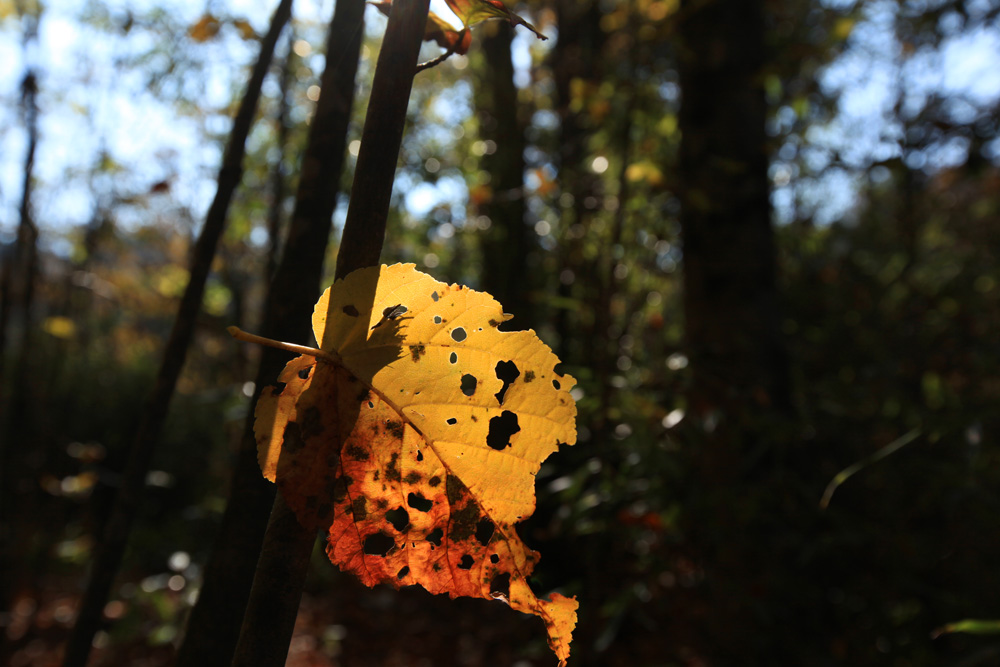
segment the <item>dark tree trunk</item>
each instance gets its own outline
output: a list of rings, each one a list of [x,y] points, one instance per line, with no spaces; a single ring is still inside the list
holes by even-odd
[[[699,415],[715,410],[751,410],[758,407],[785,406],[789,403],[788,370],[780,333],[774,239],[771,215],[764,89],[764,3],[760,0],[717,0],[707,3],[691,2],[692,12],[683,26],[680,69],[683,100],[679,119],[682,135],[679,176],[681,185],[685,293],[684,298],[685,332],[692,370],[691,406]]]
[[[527,329],[534,325],[530,294],[535,286],[529,262],[533,233],[526,224],[524,192],[524,153],[525,145],[523,124],[518,112],[519,106],[511,54],[512,26],[499,22],[482,26],[484,35],[481,40],[476,91],[477,116],[480,140],[494,142],[496,150],[481,159],[480,168],[490,175],[491,196],[478,207],[478,212],[491,220],[491,226],[481,233],[480,249],[482,257],[482,289],[491,294],[503,305],[506,312],[514,313],[513,329]]]
[[[143,410],[122,480],[122,485],[97,550],[89,579],[67,647],[64,659],[64,665],[82,667],[87,663],[94,635],[103,623],[103,610],[123,556],[134,517],[142,496],[147,471],[168,411],[169,404],[186,357],[202,302],[205,286],[220,237],[223,231],[232,197],[241,180],[246,139],[252,126],[263,81],[268,70],[279,34],[290,17],[292,0],[282,0],[274,14],[268,33],[261,42],[260,53],[234,121],[218,178],[218,188],[195,247],[190,270],[190,278],[181,301],[176,319],[166,346],[157,378]]]
[[[690,512],[685,530],[693,556],[704,573],[704,582],[694,594],[699,596],[706,655],[722,664],[762,664],[769,659],[781,662],[781,616],[790,612],[782,607],[775,583],[783,566],[775,524],[782,524],[788,490],[782,488],[783,452],[789,434],[784,421],[790,408],[789,369],[780,329],[775,243],[771,220],[764,81],[765,58],[765,0],[692,0],[682,4],[680,72],[683,99],[679,119],[682,136],[678,177],[682,209],[685,340],[690,362],[690,384],[687,390],[688,453],[693,467],[692,493],[683,506]]]
[[[376,69],[355,174],[350,205],[338,254],[335,278],[340,279],[354,270],[378,264],[383,244],[392,188],[406,117],[406,111],[429,7],[429,0],[397,0],[393,4]],[[278,493],[274,502],[233,662],[233,666],[279,667],[285,663],[315,537],[314,531],[303,528]]]
[[[568,270],[574,274],[573,282],[559,281],[558,294],[563,300],[576,299],[586,303],[596,295],[586,293],[592,284],[588,277],[595,267],[587,265],[583,250],[583,238],[587,235],[594,204],[589,199],[595,192],[599,178],[588,169],[584,162],[587,155],[587,145],[593,129],[586,109],[574,107],[574,84],[586,86],[600,80],[601,56],[606,34],[600,28],[601,12],[600,3],[595,0],[557,0],[555,7],[557,16],[558,40],[553,50],[552,65],[560,127],[558,142],[558,180],[562,194],[560,200],[560,255],[556,275]],[[589,352],[580,348],[571,349],[568,343],[583,338],[573,332],[594,319],[581,316],[582,309],[559,308],[555,324],[558,341],[557,356],[567,364],[589,363]]]
[[[326,45],[327,61],[303,159],[295,206],[282,256],[269,285],[261,333],[273,339],[306,342],[310,336],[310,319],[319,288],[342,171],[347,132],[354,100],[355,80],[363,28],[364,0],[340,0],[331,22]],[[256,378],[256,392],[246,419],[228,502],[218,536],[205,569],[203,589],[188,621],[187,634],[179,650],[178,664],[229,665],[233,658],[269,514],[275,497],[274,488],[260,473],[253,427],[254,409],[262,387],[276,380],[289,355],[273,348],[263,348]]]

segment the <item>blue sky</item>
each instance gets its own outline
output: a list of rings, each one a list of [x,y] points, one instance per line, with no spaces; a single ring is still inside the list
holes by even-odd
[[[41,139],[37,156],[38,187],[35,208],[49,247],[60,250],[59,231],[87,222],[95,208],[85,176],[104,146],[120,169],[109,177],[118,193],[142,193],[163,178],[172,178],[171,204],[202,216],[214,192],[213,180],[220,157],[220,145],[205,139],[210,133],[223,134],[229,125],[224,111],[257,49],[232,31],[223,31],[219,39],[192,48],[190,42],[179,46],[191,53],[202,73],[190,79],[196,94],[214,113],[199,115],[164,102],[148,92],[142,68],[116,68],[115,61],[147,52],[154,45],[151,37],[140,29],[118,38],[82,25],[77,17],[82,3],[71,0],[52,0],[45,5],[38,47],[27,54],[41,72]],[[827,124],[813,126],[806,135],[802,154],[813,171],[821,171],[836,154],[847,168],[828,170],[821,179],[798,179],[798,166],[777,157],[772,168],[779,219],[791,215],[792,201],[813,210],[819,223],[851,216],[858,176],[851,169],[899,155],[900,129],[893,110],[900,98],[904,112],[917,113],[932,94],[948,95],[954,119],[960,121],[1000,103],[1000,24],[964,32],[953,30],[938,49],[923,48],[900,59],[902,46],[892,33],[899,5],[895,0],[873,0],[864,4],[844,54],[821,71],[821,90],[838,100],[836,116]],[[16,18],[6,17],[0,27],[0,120],[0,239],[9,240],[16,225],[26,138],[17,108],[18,87],[25,65]],[[464,183],[445,177],[434,184],[407,183],[405,204],[411,214],[419,217],[441,202],[465,202]],[[220,14],[245,17],[259,33],[265,31],[273,4],[254,0],[219,1]],[[536,42],[523,30],[517,33],[514,56],[520,86],[529,83],[530,49],[550,49],[554,41]],[[919,157],[930,169],[945,168],[965,161],[964,146],[948,144]],[[297,0],[295,12],[299,20],[324,24],[332,8],[332,0]],[[205,9],[204,2],[172,2],[171,14],[181,26],[194,24]],[[128,7],[137,14],[159,3],[138,0],[102,3],[121,16]],[[383,30],[384,20],[369,9],[367,30],[374,35]],[[972,0],[967,5],[972,16],[992,3]],[[1000,162],[1000,140],[994,139],[987,150]],[[825,4],[851,10],[855,2],[829,0]],[[940,26],[946,34],[957,18],[945,15]],[[435,0],[434,9],[445,14],[441,0]]]

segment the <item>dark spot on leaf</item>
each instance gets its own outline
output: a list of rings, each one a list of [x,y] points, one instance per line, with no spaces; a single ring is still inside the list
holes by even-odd
[[[454,364],[457,363],[457,354],[454,352],[452,352],[449,359],[450,363]]]
[[[439,300],[439,296],[437,292],[433,292],[431,296],[432,300],[436,302]]]
[[[407,307],[398,303],[397,305],[388,307],[383,310],[383,318],[393,319],[397,318],[408,311]]]
[[[365,496],[359,496],[353,499],[351,507],[353,516],[356,521],[364,520],[368,514],[366,506],[367,500]]]
[[[461,390],[464,395],[469,396],[473,396],[476,390],[478,381],[477,378],[469,374],[464,374],[461,379]]]
[[[409,506],[422,512],[429,512],[433,505],[433,501],[427,499],[421,494],[416,494],[412,492],[408,494],[407,503]]]
[[[421,480],[421,474],[415,471],[410,471],[403,480],[405,482],[408,484],[415,484]]]
[[[345,499],[347,492],[349,486],[353,483],[353,479],[347,476],[341,476],[334,480],[331,492],[331,496],[334,501],[338,503]]]
[[[304,380],[308,378],[313,367],[302,368],[298,373],[298,377]]]
[[[425,353],[425,345],[410,345],[409,349],[411,356],[412,362],[418,362]]]
[[[380,476],[380,471],[376,469],[373,474],[373,481],[378,481]]]
[[[509,598],[510,592],[510,573],[504,573],[496,576],[491,580],[490,587],[490,594],[496,596],[502,595]]]
[[[343,307],[342,310],[343,313],[351,317],[357,317],[360,313],[354,305],[350,304]]]
[[[455,418],[450,418],[446,420],[448,425],[453,425],[457,423],[457,419]]]
[[[310,406],[305,412],[301,420],[302,438],[310,438],[318,435],[322,433],[323,427],[320,410],[317,406]]]
[[[387,420],[385,425],[386,431],[396,438],[403,439],[404,431],[403,423],[394,420]]]
[[[435,562],[432,569],[436,572],[439,572],[441,569],[441,567],[439,563]]]
[[[383,498],[379,498],[376,502],[376,507],[380,510],[385,510],[388,505],[388,501]]]
[[[464,328],[458,327],[451,332],[451,337],[457,342],[462,342],[467,338],[467,334]]]
[[[474,559],[471,555],[465,554],[462,558],[460,562],[457,567],[460,569],[467,570],[471,569],[474,563]]]
[[[441,480],[439,476],[433,476],[428,480],[428,484],[432,487],[435,487],[439,485]]]
[[[489,426],[489,431],[487,437],[487,444],[492,448],[498,450],[502,450],[511,445],[510,438],[515,434],[521,430],[518,424],[517,415],[510,411],[504,410],[501,415],[490,419]]]
[[[364,448],[352,443],[346,447],[345,452],[350,458],[356,461],[363,461],[369,459],[369,453]]]
[[[446,475],[446,496],[449,502],[453,507],[464,498],[467,492],[466,488],[458,478],[454,475]]]
[[[403,532],[409,524],[409,516],[405,509],[401,507],[398,507],[385,513],[385,517],[393,526],[398,532]]]
[[[416,459],[419,462],[423,461],[424,457],[421,451],[418,450]]]
[[[475,504],[470,502],[460,510],[452,512],[449,528],[449,538],[453,541],[464,541],[468,539],[475,533],[478,522],[480,518],[480,513],[478,508]]]
[[[397,579],[402,580],[408,575],[410,570],[409,566],[405,566],[401,568],[397,574]]]
[[[488,545],[495,531],[495,524],[489,519],[484,517],[477,523],[475,534],[476,540],[484,547]]]
[[[287,385],[282,382],[276,382],[272,384],[272,396],[280,396]]]
[[[490,326],[495,328],[499,326],[500,322],[494,319],[491,319],[487,322]]]
[[[439,527],[428,533],[426,537],[427,541],[436,546],[441,546],[441,542],[443,537],[443,530]]]
[[[535,375],[534,371],[529,370],[525,372],[524,382],[526,383],[530,383],[531,382],[535,379]]]
[[[286,452],[290,454],[294,454],[301,450],[306,445],[302,436],[302,430],[299,424],[295,422],[288,422],[285,428],[283,438],[283,453]]]
[[[443,319],[439,316],[434,316],[434,323],[437,324],[441,324],[442,320]]]
[[[491,563],[495,564],[499,562],[500,558],[501,557],[497,554],[491,554],[490,559]]]
[[[469,416],[471,417],[472,422],[478,422],[478,418],[474,415]]]
[[[383,533],[378,533],[366,537],[363,544],[363,553],[369,555],[373,555],[386,556],[395,545],[394,539]]]
[[[558,390],[562,388],[558,380],[553,379],[552,382],[554,388]]]
[[[495,396],[501,406],[503,404],[506,392],[510,386],[520,375],[518,368],[512,361],[499,361],[495,367],[495,371],[497,378],[504,382],[502,386]]]
[[[390,461],[385,471],[385,475],[386,479],[392,482],[401,482],[401,475],[398,466],[399,452],[395,452],[391,454]]]

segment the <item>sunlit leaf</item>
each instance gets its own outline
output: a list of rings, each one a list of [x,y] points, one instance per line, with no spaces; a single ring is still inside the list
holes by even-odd
[[[576,380],[554,372],[558,359],[531,331],[503,332],[497,327],[509,317],[489,294],[439,282],[408,264],[360,270],[337,282],[317,303],[313,329],[327,358],[303,356],[288,363],[276,386],[265,390],[258,405],[255,424],[262,473],[276,484],[304,526],[327,529],[329,559],[370,586],[385,582],[397,588],[418,583],[432,593],[502,600],[515,609],[542,617],[548,630],[549,644],[561,661],[566,661],[578,603],[557,593],[540,600],[526,583],[539,557],[520,540],[514,525],[534,513],[534,480],[541,463],[562,444],[574,444],[576,407],[569,393]]]

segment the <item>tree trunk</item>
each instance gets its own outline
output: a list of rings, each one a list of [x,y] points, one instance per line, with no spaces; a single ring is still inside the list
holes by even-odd
[[[525,329],[533,327],[532,307],[530,295],[534,284],[528,258],[532,248],[533,233],[526,224],[524,192],[524,130],[518,111],[519,105],[511,54],[512,26],[502,22],[483,25],[481,29],[486,34],[481,41],[475,95],[480,140],[494,142],[496,150],[481,157],[480,169],[490,175],[490,195],[488,200],[478,206],[478,213],[491,219],[491,226],[481,233],[482,277],[481,288],[495,297],[507,311],[516,315],[512,328]]]
[[[386,221],[406,116],[406,111],[428,12],[429,0],[397,0],[393,4],[377,65],[352,189],[351,202],[337,259],[336,278],[341,279],[353,270],[378,264],[385,235]],[[315,536],[314,532],[301,526],[278,493],[268,524],[233,664],[241,666],[279,667],[285,663]]]
[[[186,357],[200,310],[206,282],[220,237],[224,229],[229,206],[234,192],[241,180],[246,139],[252,126],[263,80],[268,70],[278,36],[290,17],[292,0],[282,0],[275,12],[268,32],[261,43],[261,50],[234,121],[218,178],[218,188],[195,247],[190,270],[190,276],[162,360],[157,378],[145,405],[130,452],[121,487],[96,554],[90,577],[64,657],[64,665],[85,667],[94,635],[102,624],[103,610],[124,553],[132,522],[141,499],[149,464],[167,414],[170,401]]]
[[[270,281],[262,324],[262,335],[282,341],[306,341],[310,336],[310,319],[319,288],[342,171],[347,132],[354,100],[355,80],[363,28],[364,0],[340,0],[331,21],[326,44],[327,60],[321,80],[321,93],[316,106],[303,159],[295,206],[281,259]],[[289,357],[287,353],[269,347],[263,348],[256,378],[256,392],[247,416],[226,510],[203,577],[203,587],[187,624],[188,630],[178,653],[178,664],[225,665],[231,664],[250,592],[268,516],[275,498],[274,486],[262,477],[258,466],[256,442],[253,430],[254,410],[262,387],[274,382]]]
[[[686,394],[694,491],[683,505],[690,514],[685,530],[694,557],[704,572],[704,582],[695,593],[707,615],[698,622],[706,629],[705,654],[721,663],[757,664],[768,657],[778,662],[781,607],[774,584],[781,567],[780,547],[774,525],[781,522],[782,449],[789,433],[781,424],[790,407],[789,368],[780,328],[774,235],[772,231],[766,130],[764,0],[692,0],[682,4],[682,12],[689,12],[681,28],[680,77],[683,98],[679,119],[681,137],[679,174],[682,214],[685,338],[690,364],[690,384]]]

